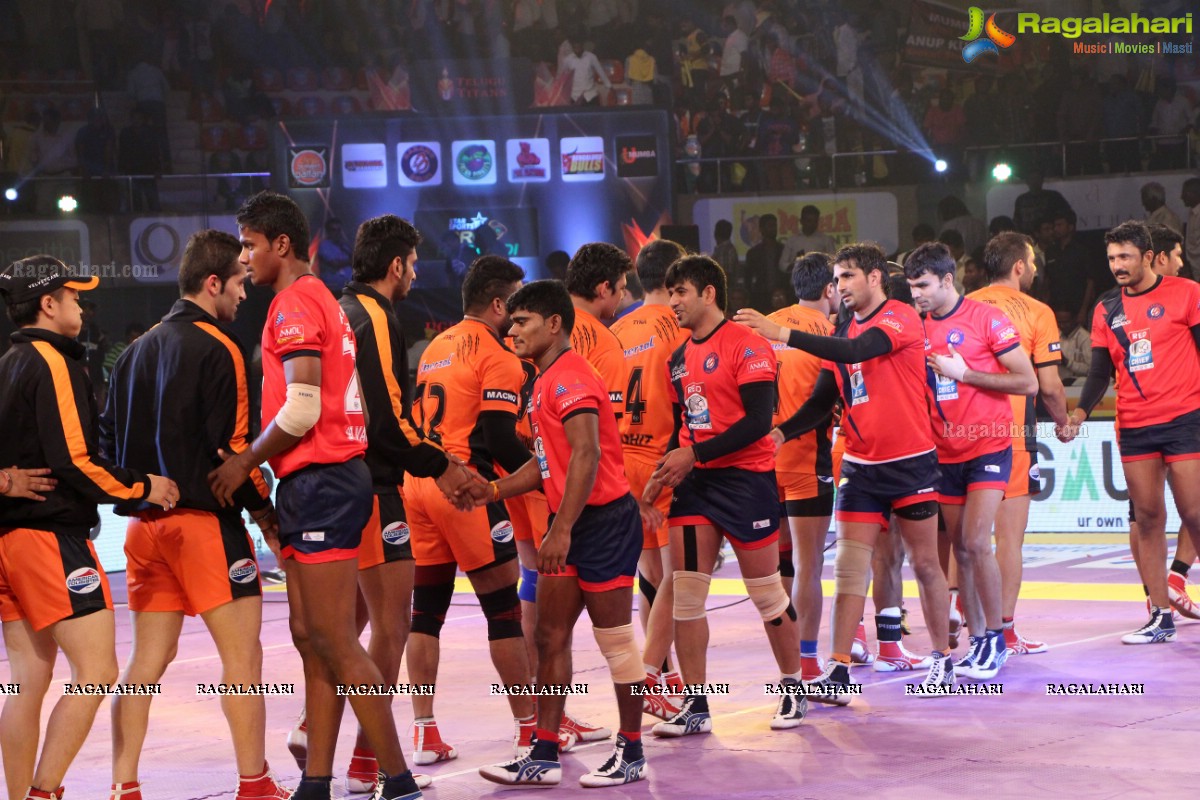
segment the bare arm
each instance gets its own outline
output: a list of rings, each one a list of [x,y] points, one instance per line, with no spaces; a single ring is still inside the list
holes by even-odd
[[[1066,396],[1058,364],[1051,365],[1037,368],[1037,378],[1041,396],[1044,404],[1057,425],[1065,425],[1067,421]]]

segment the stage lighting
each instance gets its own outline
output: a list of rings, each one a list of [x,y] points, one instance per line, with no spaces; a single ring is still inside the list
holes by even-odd
[[[936,172],[941,173],[945,173],[948,168],[948,163],[945,159],[939,158],[934,162],[934,168]]]
[[[65,213],[71,213],[77,210],[78,206],[77,200],[71,195],[63,195],[58,200],[57,206],[59,210]]]
[[[1001,182],[1007,181],[1012,176],[1013,171],[1010,165],[1004,162],[1000,162],[993,167],[992,176],[996,181]]]
[[[4,195],[5,199],[9,202],[15,202],[18,200],[19,194],[16,188],[11,187],[5,190]]]

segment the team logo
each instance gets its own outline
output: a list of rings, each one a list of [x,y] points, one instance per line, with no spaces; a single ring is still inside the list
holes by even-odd
[[[458,151],[455,161],[458,174],[468,181],[474,183],[483,182],[493,171],[494,159],[491,149],[483,143],[468,143]]]
[[[289,181],[291,188],[327,188],[329,184],[328,179],[328,147],[294,147],[289,149]]]
[[[616,139],[617,158],[616,163],[618,177],[626,178],[637,177],[656,177],[659,171],[658,148],[656,138],[652,135],[641,135],[639,136],[623,136]]]
[[[1035,463],[1029,469],[1029,478],[1033,480],[1040,480],[1040,469],[1039,465]]]
[[[275,326],[282,325],[285,320],[285,316],[282,312],[278,312],[275,318],[274,322]]]
[[[744,350],[743,357],[746,358],[752,358],[758,353],[752,348],[748,347]]]
[[[693,383],[686,387],[687,396],[684,404],[686,411],[689,430],[712,430],[712,423],[707,400],[703,393],[703,385],[698,383]]]
[[[1163,305],[1156,303],[1147,308],[1147,317],[1151,319],[1157,319],[1162,317],[1165,313],[1165,309]]]
[[[342,183],[345,188],[383,188],[387,186],[386,144],[380,143],[356,143],[342,145]]]
[[[402,143],[397,146],[400,171],[398,179],[401,186],[417,187],[441,185],[441,154],[440,145],[436,142],[422,142],[420,143]]]
[[[514,183],[531,182],[549,182],[550,144],[548,139],[539,138],[529,139],[509,139],[506,144],[507,160],[509,180]]]
[[[508,520],[503,520],[492,527],[491,532],[491,537],[494,542],[501,544],[507,543],[513,541],[514,532],[512,523]]]
[[[230,580],[236,583],[243,584],[247,584],[255,580],[258,574],[258,570],[256,564],[253,559],[245,558],[233,563],[230,567],[228,573]]]
[[[1116,315],[1112,320],[1110,324],[1110,329],[1116,329],[1128,325],[1129,323],[1127,316],[1122,312]]]
[[[600,137],[568,137],[560,139],[561,164],[561,174],[564,182],[596,181],[604,179],[604,140]]]
[[[705,359],[703,363],[703,369],[705,373],[710,374],[716,370],[719,364],[718,356],[714,353],[710,353]]]
[[[398,521],[386,526],[382,531],[382,538],[385,543],[391,545],[404,545],[409,541],[410,535],[410,530],[408,524],[403,521]]]
[[[66,579],[66,585],[69,591],[76,594],[89,594],[101,586],[101,576],[97,569],[90,567],[82,567],[71,572]]]
[[[970,43],[963,47],[962,58],[968,64],[984,53],[992,53],[998,56],[1001,49],[1008,49],[1015,41],[1016,37],[1000,28],[996,23],[994,13],[989,15],[985,24],[983,10],[973,6],[969,8],[969,31],[959,39]],[[985,33],[987,38],[980,39]]]
[[[961,329],[955,328],[949,331],[946,338],[947,343],[956,346],[961,346],[965,339],[965,334]]]

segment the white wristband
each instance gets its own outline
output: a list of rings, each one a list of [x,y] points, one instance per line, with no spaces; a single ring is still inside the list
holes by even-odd
[[[287,387],[287,398],[274,419],[276,425],[285,432],[293,436],[302,437],[319,421],[321,406],[321,387],[306,384],[290,383]]]

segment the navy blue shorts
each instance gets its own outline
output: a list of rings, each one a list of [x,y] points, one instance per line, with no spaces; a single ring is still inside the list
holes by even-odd
[[[1192,459],[1200,459],[1200,409],[1187,413],[1165,423],[1134,428],[1119,427],[1117,432],[1119,449],[1122,463],[1160,457],[1167,463]]]
[[[279,481],[276,504],[280,528],[279,535],[283,559],[293,558],[303,563],[319,563],[343,560],[357,559],[363,530],[372,515],[374,501],[370,471],[361,458],[355,458],[343,463],[313,465],[291,474]]]
[[[638,505],[631,494],[627,494],[602,506],[587,505],[571,530],[571,542],[566,559],[566,577],[576,576],[583,591],[598,592],[632,586],[642,548],[642,523]],[[555,515],[551,514],[548,521],[552,527]],[[563,573],[546,577],[565,577]]]
[[[708,469],[694,468],[674,490],[669,516],[669,526],[674,527],[693,525],[712,525],[725,535],[734,547],[749,550],[758,549],[777,542],[780,519],[779,491],[774,471],[756,472],[734,467]]]
[[[1013,459],[1012,448],[1010,446],[998,452],[982,455],[964,462],[947,464],[939,463],[940,479],[938,483],[939,500],[943,503],[957,505],[965,505],[967,492],[988,489],[1006,490],[1010,479]]]
[[[850,522],[874,522],[887,529],[892,510],[927,501],[937,501],[939,474],[936,450],[927,453],[900,460],[878,464],[863,464],[844,459],[835,507],[836,520]]]

